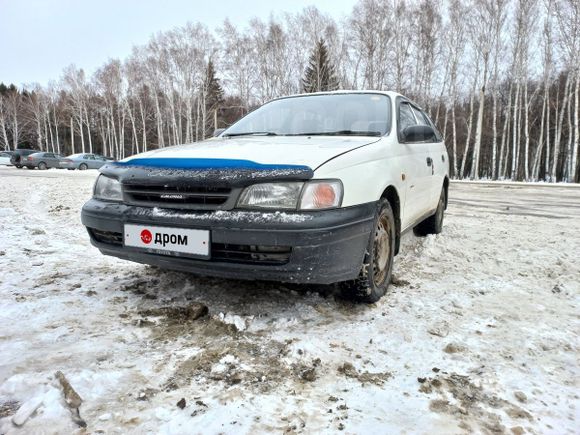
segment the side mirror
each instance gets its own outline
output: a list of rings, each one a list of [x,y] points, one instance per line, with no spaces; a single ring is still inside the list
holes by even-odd
[[[213,137],[217,137],[218,136],[225,131],[225,128],[217,128],[219,129],[215,129],[213,133]]]
[[[403,142],[408,143],[425,142],[423,141],[432,140],[436,136],[434,130],[431,126],[427,125],[414,125],[408,127],[403,130]]]

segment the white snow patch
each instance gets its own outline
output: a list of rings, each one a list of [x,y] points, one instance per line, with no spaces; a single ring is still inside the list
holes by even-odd
[[[26,172],[0,168],[5,194],[0,215],[0,267],[7,272],[0,275],[0,405],[17,402],[18,406],[42,395],[42,403],[19,430],[8,416],[0,419],[0,434],[74,433],[78,430],[52,377],[60,369],[84,401],[79,411],[93,433],[188,433],[199,428],[205,433],[338,432],[342,422],[345,433],[461,433],[466,424],[473,433],[488,432],[487,424],[497,420],[507,433],[518,425],[533,433],[576,433],[578,424],[579,335],[580,277],[580,189],[452,183],[443,234],[420,239],[406,235],[393,270],[399,282],[375,305],[361,306],[335,299],[327,289],[320,292],[266,282],[213,279],[157,269],[103,256],[91,244],[78,216],[81,205],[89,198],[95,175],[57,171]],[[162,318],[154,324],[140,321],[139,311],[169,305],[186,305],[190,300],[206,304],[212,316],[185,323]],[[471,387],[458,392],[474,394],[466,413],[433,409],[434,400],[462,405],[447,381],[452,374],[463,375]],[[420,386],[437,379],[442,385],[427,392]],[[448,325],[440,336],[429,333],[430,327]],[[371,380],[380,373],[390,373],[380,384]],[[311,368],[316,375],[309,381],[300,377]],[[185,410],[175,406],[182,397],[188,401]],[[348,362],[356,371],[338,372]],[[525,403],[516,398],[516,391],[526,394]],[[222,370],[226,376],[211,376],[212,372]]]
[[[242,211],[236,210],[219,210],[211,212],[192,212],[188,213],[159,208],[152,208],[150,216],[155,217],[183,219],[189,219],[199,221],[207,220],[216,221],[238,222],[275,223],[298,223],[310,220],[312,219],[312,215],[300,213],[290,213],[277,211],[273,212]]]

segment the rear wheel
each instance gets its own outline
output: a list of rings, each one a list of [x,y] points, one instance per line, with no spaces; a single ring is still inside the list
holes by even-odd
[[[88,169],[88,166],[84,163],[83,163],[79,165],[79,170],[84,170]]]
[[[445,206],[446,202],[446,192],[445,188],[443,188],[440,196],[437,208],[435,214],[426,219],[416,226],[414,230],[415,235],[420,236],[425,236],[431,234],[438,234],[442,232]]]
[[[21,169],[24,167],[21,165],[15,165],[17,169]]]
[[[387,291],[391,279],[396,239],[396,231],[394,215],[390,204],[386,199],[382,198],[379,202],[375,219],[373,232],[370,238],[366,253],[361,270],[357,279],[341,283],[344,295],[359,302],[372,303],[378,301]]]
[[[38,165],[38,169],[41,170],[46,170],[47,168],[47,164],[44,162],[40,162]]]

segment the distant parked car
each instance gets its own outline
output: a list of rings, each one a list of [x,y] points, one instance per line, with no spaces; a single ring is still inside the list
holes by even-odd
[[[92,169],[98,169],[110,160],[113,160],[102,156],[93,154],[81,153],[79,154],[75,154],[68,156],[62,160],[61,159],[60,166],[61,168],[65,168],[70,170],[77,169],[81,170]]]
[[[4,152],[0,152],[0,165],[8,166],[12,165],[10,159],[12,155],[12,152],[8,151],[2,151]]]
[[[52,168],[61,168],[60,163],[65,157],[55,153],[43,152],[37,152],[32,154],[31,154],[21,160],[21,164],[29,169],[39,168],[37,169],[42,170]]]
[[[11,164],[15,166],[19,169],[21,169],[24,165],[23,160],[28,156],[39,151],[35,150],[29,149],[17,149],[15,150],[14,150],[10,158],[10,160]]]

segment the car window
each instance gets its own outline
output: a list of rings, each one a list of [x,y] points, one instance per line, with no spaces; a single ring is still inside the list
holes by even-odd
[[[412,109],[418,124],[421,125],[430,125],[429,121],[427,119],[425,114],[420,110],[413,106],[412,105]]]
[[[399,132],[403,132],[404,129],[408,127],[414,125],[418,125],[414,115],[410,104],[406,103],[401,103],[399,107]]]
[[[436,126],[428,115],[423,111],[422,110],[422,115],[423,115],[427,122],[427,125],[429,125],[433,128],[435,132],[436,140],[439,142],[443,140],[443,136],[442,135]]]
[[[54,154],[52,153],[44,153],[44,157],[47,158],[54,158]]]
[[[90,156],[88,155],[84,155],[83,158],[85,160],[89,160]]]

